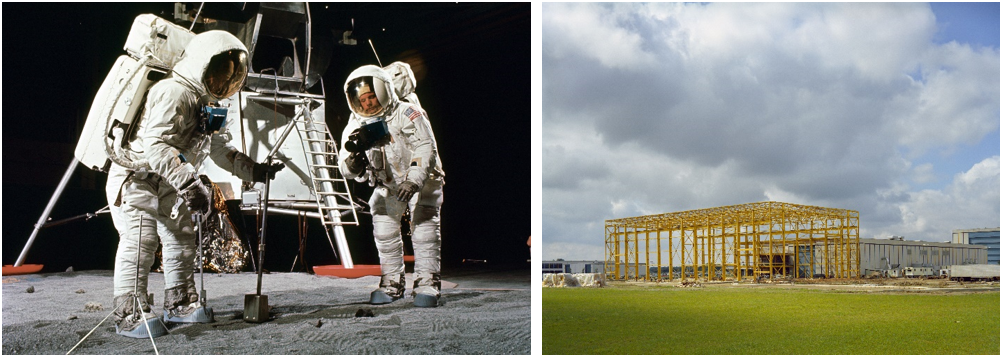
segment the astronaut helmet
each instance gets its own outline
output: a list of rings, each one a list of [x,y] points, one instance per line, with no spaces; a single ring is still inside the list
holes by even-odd
[[[203,76],[202,81],[207,91],[213,96],[219,99],[229,98],[239,91],[245,79],[247,72],[247,53],[241,50],[229,50],[213,56],[210,60]]]
[[[198,89],[203,94],[209,94],[217,100],[221,100],[233,96],[242,86],[247,75],[249,59],[247,47],[235,36],[225,31],[217,30],[210,30],[194,36],[183,52],[179,60],[172,69],[173,73]]]
[[[367,65],[354,70],[350,75],[345,84],[345,94],[351,111],[358,116],[366,118],[381,116],[391,109],[396,100],[390,76],[382,68],[372,65]]]

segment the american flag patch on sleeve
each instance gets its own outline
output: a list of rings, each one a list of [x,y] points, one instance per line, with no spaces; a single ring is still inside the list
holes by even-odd
[[[415,108],[410,106],[405,112],[404,114],[411,120],[409,121],[413,121],[417,118],[423,114],[419,111],[417,111],[414,109]]]

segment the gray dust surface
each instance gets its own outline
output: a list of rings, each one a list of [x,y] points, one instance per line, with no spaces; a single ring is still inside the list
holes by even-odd
[[[215,311],[216,322],[205,324],[168,324],[171,334],[153,339],[160,354],[530,354],[531,301],[530,270],[528,266],[519,269],[466,268],[444,273],[443,306],[436,308],[414,308],[408,288],[405,299],[379,306],[368,304],[369,292],[377,288],[379,277],[347,279],[300,273],[273,273],[264,275],[262,294],[268,296],[271,319],[264,323],[248,323],[243,320],[244,294],[255,294],[257,279],[256,273],[222,274],[205,274],[208,306]],[[112,271],[81,271],[77,272],[4,276],[2,290],[2,354],[66,354],[112,311]],[[117,335],[110,317],[75,349],[72,354],[155,354],[151,339],[134,339]],[[162,314],[163,278],[162,273],[151,273],[149,287],[155,298],[155,313]],[[372,311],[373,317],[356,317],[359,309]]]

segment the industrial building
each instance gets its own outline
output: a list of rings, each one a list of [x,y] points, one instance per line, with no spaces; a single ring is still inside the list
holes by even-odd
[[[902,237],[892,237],[888,239],[869,239],[863,238],[859,239],[860,267],[860,274],[865,275],[871,271],[883,271],[892,269],[915,268],[930,268],[937,274],[939,270],[952,265],[977,264],[989,264],[989,249],[983,245],[937,242],[916,241],[906,240]]]
[[[696,210],[616,219],[605,221],[605,273],[608,280],[634,280],[657,281],[678,279],[709,280],[741,279],[753,277],[774,276],[850,278],[859,276],[859,215],[858,211],[774,202],[752,203]],[[678,268],[669,272],[645,270],[648,267]]]
[[[550,261],[542,261],[542,273],[547,274],[568,273],[572,274],[585,273],[603,273],[604,267],[604,262],[595,260],[591,261],[587,260],[572,261],[568,261],[561,259]]]
[[[987,247],[987,264],[1000,264],[1000,227],[998,228],[970,229],[958,229],[953,231],[952,243],[982,245]]]

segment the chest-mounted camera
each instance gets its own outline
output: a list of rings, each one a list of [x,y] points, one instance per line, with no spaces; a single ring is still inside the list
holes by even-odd
[[[348,140],[345,145],[345,149],[350,152],[360,152],[368,150],[378,145],[382,145],[388,142],[390,135],[386,122],[383,118],[375,118],[369,122],[366,123],[349,135]]]
[[[206,105],[201,108],[200,114],[201,120],[201,132],[207,134],[216,133],[225,127],[228,111],[227,107],[219,107],[210,105]]]

